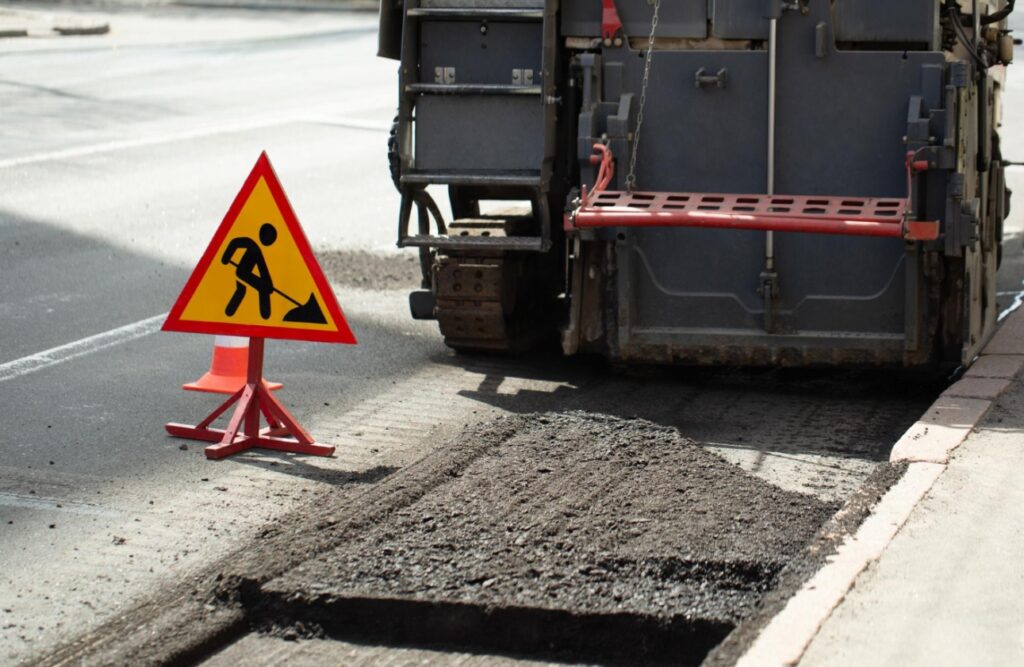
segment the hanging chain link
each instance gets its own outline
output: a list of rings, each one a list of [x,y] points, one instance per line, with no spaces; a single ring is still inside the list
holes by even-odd
[[[628,173],[626,180],[626,187],[628,191],[633,191],[636,184],[636,167],[641,128],[643,123],[647,89],[649,79],[653,48],[655,43],[655,34],[659,19],[659,12],[661,0],[648,0],[649,4],[653,4],[653,10],[651,26],[645,58],[640,99],[637,115],[637,121],[634,133]]]

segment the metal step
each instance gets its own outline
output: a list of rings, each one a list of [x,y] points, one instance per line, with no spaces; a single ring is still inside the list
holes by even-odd
[[[419,185],[442,184],[472,186],[540,187],[542,183],[541,172],[532,170],[511,172],[489,171],[466,172],[456,171],[434,171],[410,170],[402,174],[400,182],[404,185]]]
[[[939,221],[920,221],[909,219],[909,201],[904,198],[884,198],[688,193],[601,191],[594,194],[567,218],[567,228],[637,227],[700,227],[901,238],[912,241],[931,241],[938,238],[940,225]]]
[[[398,247],[426,247],[444,249],[464,250],[468,249],[481,250],[510,251],[544,252],[550,249],[550,242],[540,237],[491,237],[469,236],[429,235],[412,235],[399,239]]]
[[[419,83],[415,84],[406,84],[405,92],[415,94],[477,95],[534,95],[538,96],[542,94],[542,86],[538,86],[506,84],[452,84]]]
[[[475,250],[544,252],[550,248],[550,242],[541,237],[527,235],[535,229],[535,222],[531,216],[485,216],[478,218],[466,218],[455,220],[449,224],[445,235],[416,235],[406,236],[400,240],[399,246],[428,247],[455,250],[477,249]]]
[[[459,20],[525,21],[533,21],[544,20],[544,9],[510,8],[454,7],[436,8],[421,8],[410,8],[407,12],[407,16],[424,19]]]

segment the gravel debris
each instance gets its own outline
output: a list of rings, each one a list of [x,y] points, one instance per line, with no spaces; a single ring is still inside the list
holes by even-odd
[[[418,255],[411,253],[398,253],[380,254],[363,251],[331,250],[317,252],[317,258],[326,276],[330,282],[349,287],[384,290],[407,289],[419,289],[422,278]]]
[[[344,600],[402,600],[418,605],[457,605],[488,609],[518,609],[568,612],[572,617],[625,615],[667,624],[682,620],[729,629],[751,613],[788,561],[795,558],[838,507],[811,496],[779,489],[700,447],[674,429],[636,419],[573,412],[501,417],[488,429],[473,428],[462,435],[476,441],[448,443],[453,448],[484,445],[481,454],[462,468],[450,470],[447,481],[334,550],[304,563],[293,572],[263,587],[265,594],[287,596],[288,605],[331,606],[333,615]],[[480,633],[466,632],[470,644],[481,640]]]

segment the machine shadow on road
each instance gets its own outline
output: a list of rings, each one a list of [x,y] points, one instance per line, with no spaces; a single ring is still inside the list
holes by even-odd
[[[948,383],[943,379],[924,379],[893,370],[660,368],[612,369],[599,360],[590,358],[561,358],[556,351],[549,350],[499,361],[505,374],[492,367],[477,389],[460,391],[460,395],[514,413],[579,410],[631,419],[638,418],[678,429],[682,435],[714,448],[748,450],[783,455],[857,459],[876,462],[886,461],[893,443],[913,423]],[[514,392],[498,391],[511,377],[558,382],[553,390],[526,389]],[[449,361],[471,369],[482,362],[477,358],[459,355]]]

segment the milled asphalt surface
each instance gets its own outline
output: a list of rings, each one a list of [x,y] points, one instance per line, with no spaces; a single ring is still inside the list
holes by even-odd
[[[140,600],[159,599],[176,582],[206,581],[203,573],[287,518],[298,521],[329,498],[350,506],[391,476],[408,470],[467,425],[504,414],[575,408],[644,419],[669,427],[787,492],[809,492],[827,504],[840,501],[887,456],[887,447],[928,403],[938,389],[856,374],[665,372],[653,378],[608,378],[600,365],[542,355],[524,360],[472,360],[446,352],[432,324],[409,321],[403,291],[409,259],[381,263],[371,257],[392,252],[397,200],[384,165],[384,143],[394,107],[394,63],[376,60],[373,15],[107,7],[101,10],[66,9],[112,22],[109,36],[0,40],[0,267],[0,365],[166,312],[259,152],[267,149],[306,232],[335,282],[338,298],[361,342],[357,349],[276,341],[268,344],[267,375],[286,384],[282,397],[308,427],[340,447],[334,460],[253,454],[213,464],[204,459],[200,446],[163,437],[163,422],[202,417],[216,400],[178,389],[207,369],[212,340],[205,336],[151,334],[26,375],[0,381],[0,529],[0,662],[35,661],[58,644],[75,661],[88,649],[65,644],[84,631],[95,640],[108,627],[132,627],[120,637],[144,642],[154,610],[132,611]],[[1017,205],[1000,300],[1009,303],[1022,288],[1019,223],[1022,207]],[[1021,154],[1023,133],[1014,131],[1005,145]],[[115,645],[106,655],[112,664],[125,662]],[[1019,167],[1012,180],[1024,191]]]
[[[750,611],[838,506],[804,494],[783,491],[680,436],[677,430],[639,420],[575,412],[522,415],[476,426],[444,444],[444,449],[478,451],[464,467],[448,471],[450,478],[407,507],[262,588],[260,618],[279,625],[292,613],[346,636],[384,642],[427,642],[495,650],[555,653],[583,659],[697,664]]]

